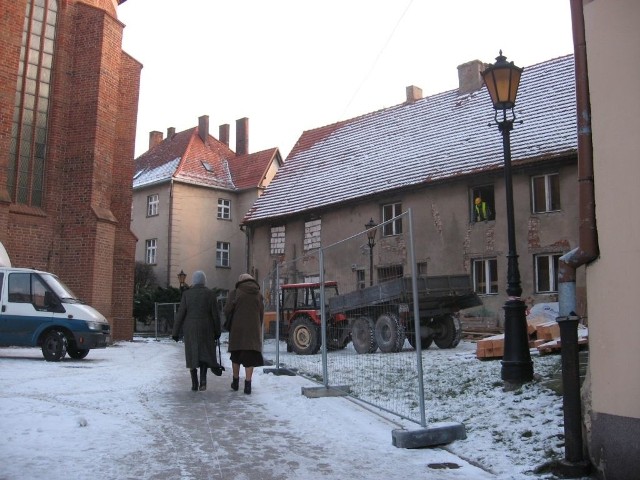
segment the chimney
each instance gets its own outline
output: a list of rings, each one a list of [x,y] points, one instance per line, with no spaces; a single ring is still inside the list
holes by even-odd
[[[175,134],[175,127],[169,127],[167,130],[167,139],[171,139]]]
[[[230,125],[228,124],[223,124],[219,126],[219,141],[227,146],[229,146]]]
[[[411,85],[413,86],[407,86],[406,89],[406,103],[413,103],[423,98],[422,88],[415,86]]]
[[[209,119],[208,115],[203,115],[199,117],[198,130],[198,134],[205,145],[208,141],[209,131]]]
[[[163,141],[163,133],[158,131],[151,131],[149,134],[149,150],[150,150],[159,144]]]
[[[484,64],[479,60],[474,60],[458,66],[459,90],[458,92],[460,95],[469,93],[482,89],[483,83],[481,73],[484,69]]]
[[[249,150],[248,139],[248,118],[244,117],[244,118],[236,120],[236,155],[243,155],[247,154]]]

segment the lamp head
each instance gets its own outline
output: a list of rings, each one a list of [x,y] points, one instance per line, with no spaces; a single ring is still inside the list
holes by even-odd
[[[495,110],[505,110],[514,108],[523,68],[515,66],[513,62],[507,62],[506,57],[502,55],[502,49],[494,64],[491,64],[481,73],[485,84],[490,95]]]

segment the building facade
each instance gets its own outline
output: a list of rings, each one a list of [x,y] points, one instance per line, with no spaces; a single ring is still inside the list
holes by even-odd
[[[637,307],[635,300],[640,282],[640,226],[636,209],[640,199],[638,184],[640,179],[640,136],[640,98],[637,87],[640,82],[640,33],[636,27],[640,21],[640,4],[633,0],[622,0],[617,2],[577,2],[573,10],[575,37],[582,40],[576,45],[576,54],[586,52],[583,72],[588,74],[588,91],[591,113],[591,129],[585,129],[588,133],[592,132],[594,203],[599,251],[597,258],[586,266],[586,282],[589,301],[589,382],[585,392],[590,399],[586,417],[589,452],[599,478],[626,480],[638,478],[640,466],[640,375],[636,374],[634,365],[640,365],[640,350],[636,344],[640,334],[640,324],[635,313]],[[579,113],[589,112],[584,104]]]
[[[17,0],[3,3],[0,59],[0,239],[8,251],[13,265],[38,268],[55,273],[82,299],[96,307],[110,321],[113,339],[130,339],[133,331],[132,307],[135,239],[130,230],[131,182],[141,64],[122,51],[123,24],[117,20],[117,2],[112,0]]]
[[[135,260],[151,265],[160,286],[179,286],[178,273],[186,272],[188,284],[194,271],[201,270],[206,273],[208,286],[226,291],[233,288],[240,274],[248,271],[247,255],[248,247],[246,232],[240,229],[240,221],[274,176],[283,162],[278,149],[274,148],[252,154],[248,153],[248,118],[236,120],[236,151],[229,149],[229,124],[219,126],[219,140],[209,134],[209,116],[203,115],[198,120],[198,126],[178,133],[172,128],[168,128],[166,139],[161,132],[150,132],[150,149],[137,158],[133,182],[132,229],[138,238]]]
[[[303,257],[308,250],[309,230],[315,231],[315,246],[327,246],[362,231],[371,218],[378,225],[411,208],[413,215],[414,241],[418,273],[430,275],[469,275],[484,305],[466,314],[493,318],[501,326],[506,298],[507,230],[502,141],[497,126],[486,127],[493,118],[493,107],[481,80],[482,62],[475,61],[459,66],[460,88],[423,99],[418,87],[408,87],[406,103],[303,133],[278,175],[243,220],[253,239],[250,259],[254,267],[267,274],[277,263]],[[515,113],[525,123],[517,124],[512,134],[513,178],[517,244],[524,297],[529,305],[558,301],[557,269],[559,257],[575,246],[577,236],[575,91],[572,55],[525,68]],[[338,280],[345,292],[390,278],[411,273],[407,252],[407,219],[386,225],[378,235],[373,253],[373,278],[369,277],[368,257],[355,250],[324,262],[334,262],[331,280]],[[302,281],[319,277],[317,262],[300,262],[285,281]]]

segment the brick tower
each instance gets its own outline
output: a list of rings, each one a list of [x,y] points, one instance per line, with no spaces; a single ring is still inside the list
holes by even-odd
[[[122,51],[123,24],[117,20],[115,0],[1,0],[4,15],[0,19],[0,214],[0,239],[6,248],[14,266],[33,267],[56,273],[79,297],[95,307],[109,319],[114,339],[131,339],[133,332],[132,306],[135,244],[136,239],[130,230],[134,146],[141,64]]]

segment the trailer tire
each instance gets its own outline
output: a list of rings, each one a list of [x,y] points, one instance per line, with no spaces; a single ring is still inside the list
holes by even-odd
[[[459,343],[461,339],[462,333],[458,319],[452,315],[446,315],[434,319],[437,333],[434,336],[434,343],[441,349],[448,349],[455,348]]]
[[[310,318],[305,316],[303,317],[298,317],[291,325],[289,336],[289,343],[291,346],[293,352],[300,355],[312,355],[317,353],[320,347],[320,341],[319,328],[314,324]]]
[[[55,362],[62,360],[67,352],[68,341],[64,333],[57,330],[52,330],[47,332],[43,339],[41,348],[44,357],[46,361]]]
[[[421,350],[425,350],[429,348],[433,342],[433,337],[431,336],[427,336],[429,337],[421,337]],[[413,334],[409,334],[408,333],[407,338],[412,348],[416,349],[416,344],[415,335]]]
[[[366,353],[374,353],[378,348],[375,336],[375,325],[373,320],[370,317],[362,316],[355,319],[351,327],[351,334],[353,346],[357,353],[361,354]]]
[[[398,317],[398,316],[393,313],[383,313],[377,318],[375,325],[375,339],[380,350],[385,353],[400,352],[403,347],[405,339],[405,330]]]

